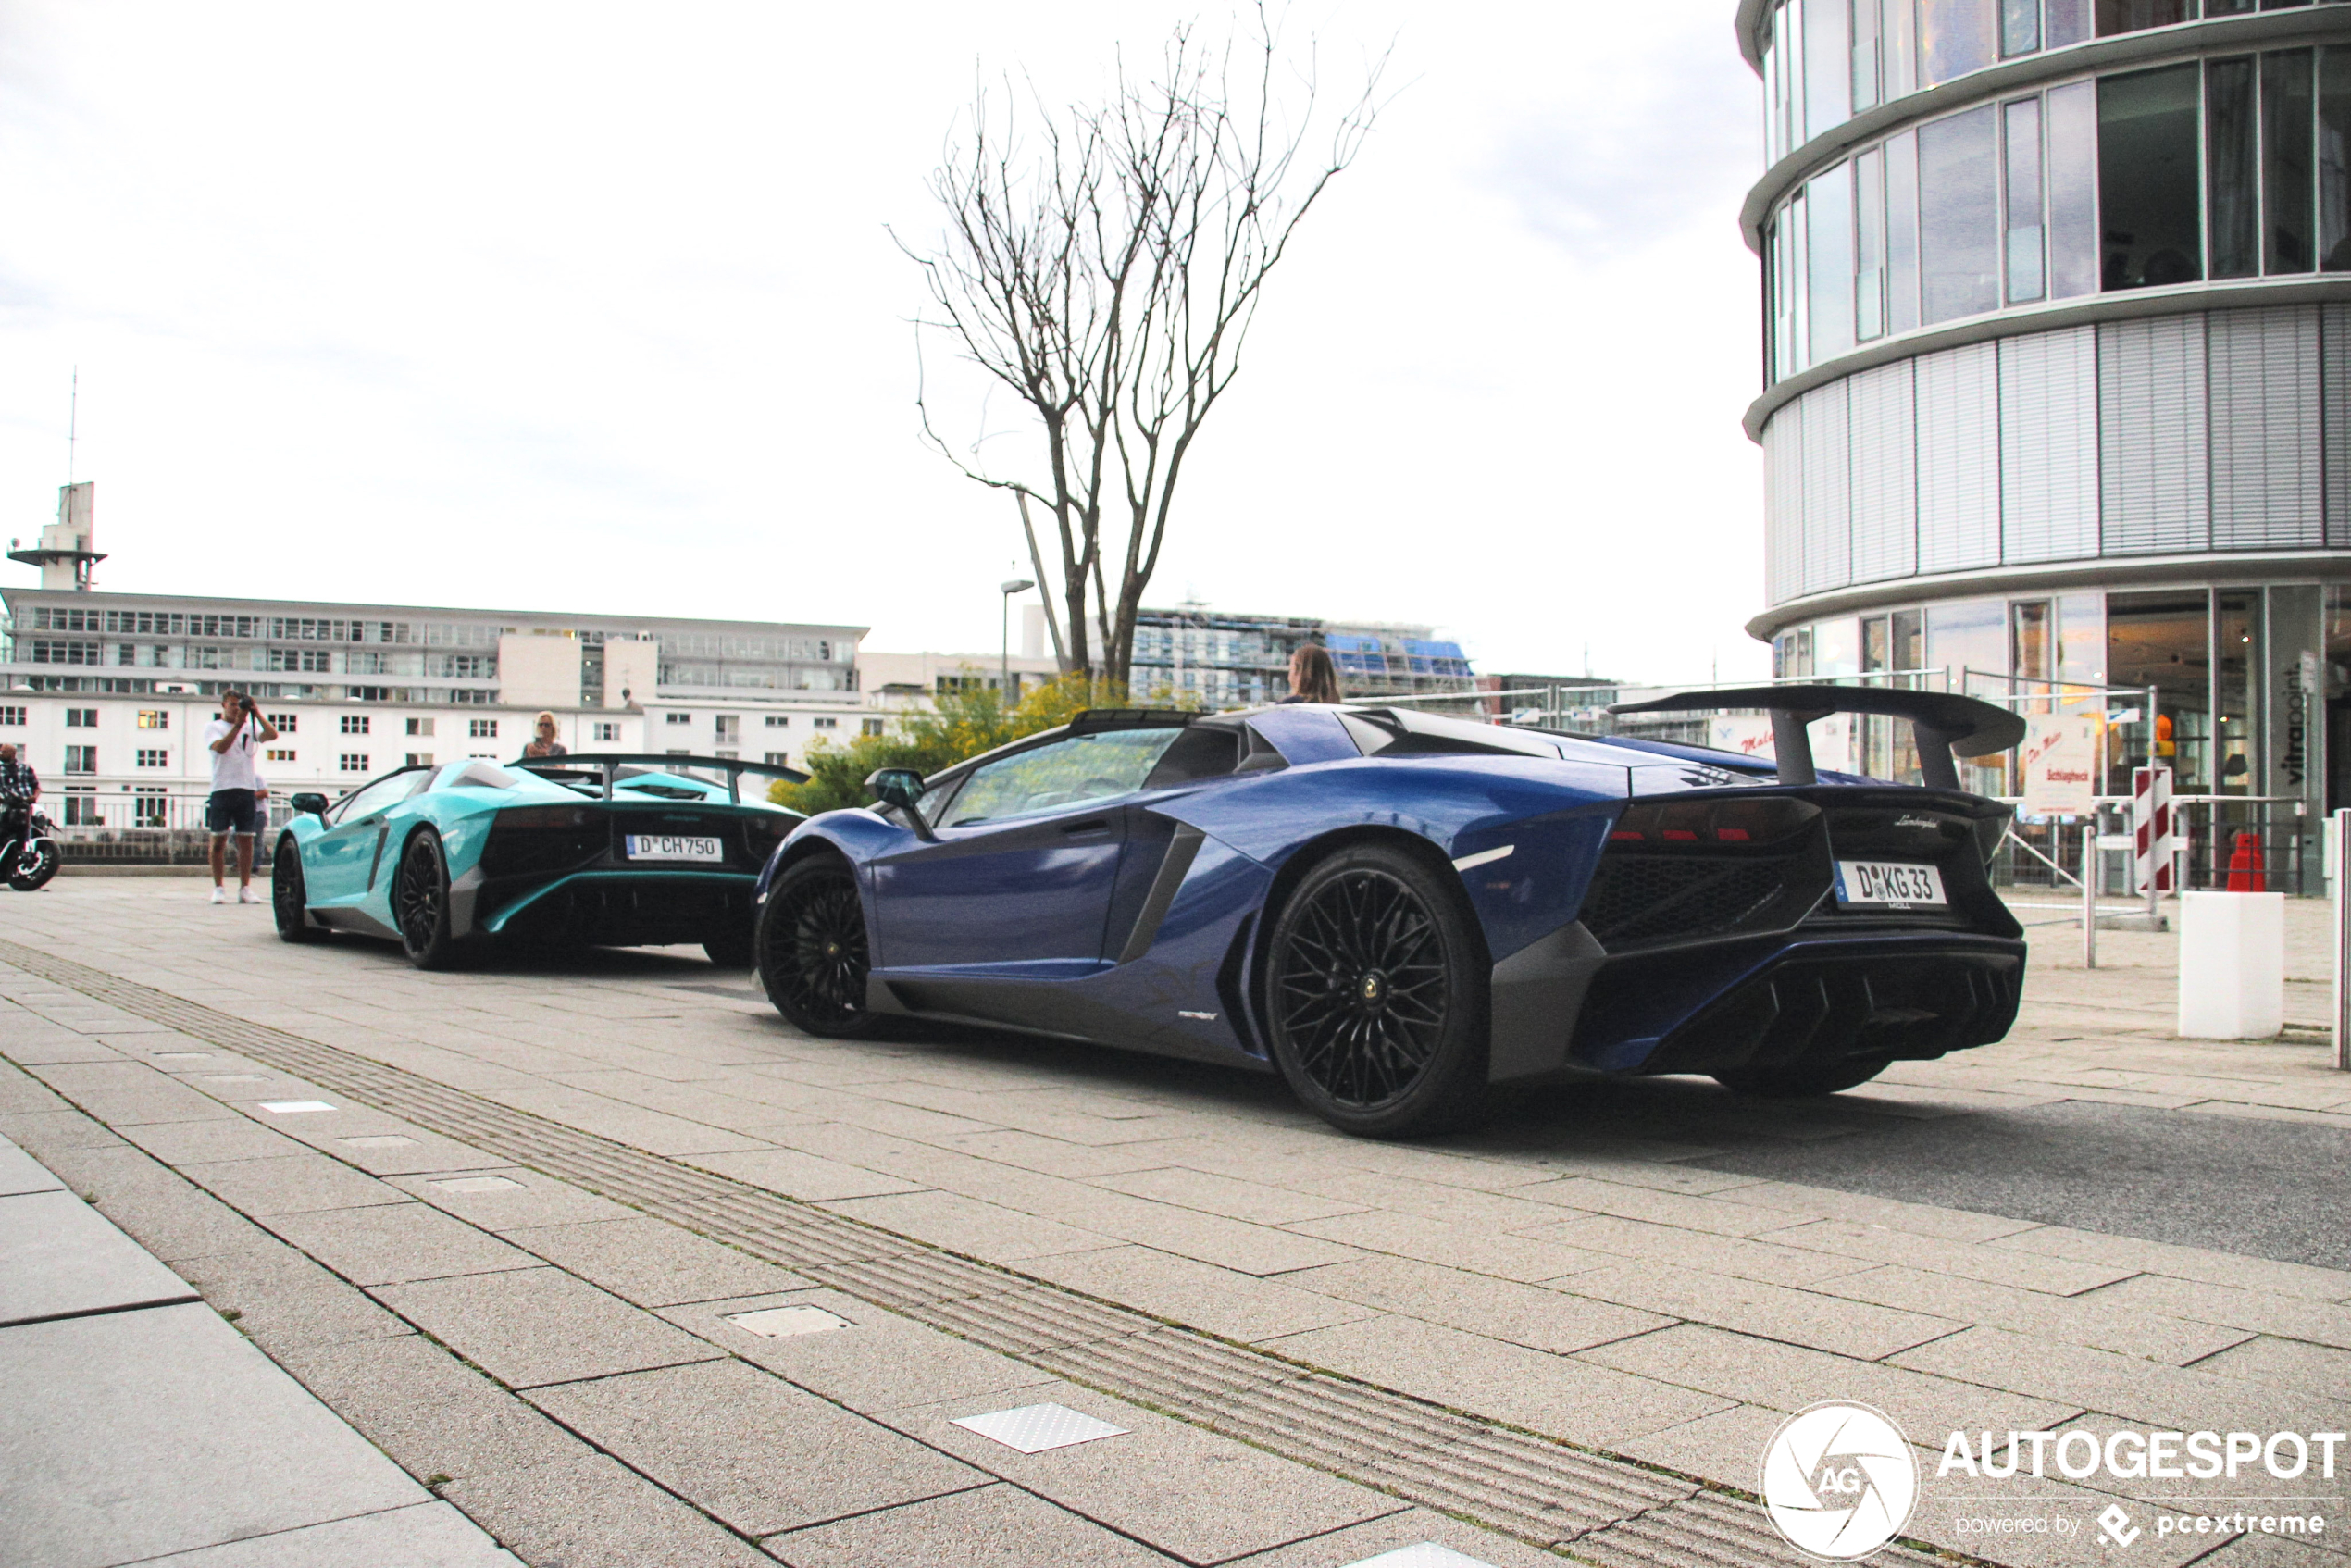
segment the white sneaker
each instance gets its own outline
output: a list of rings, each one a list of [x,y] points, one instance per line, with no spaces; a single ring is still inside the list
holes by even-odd
[[[211,894],[210,902],[217,905],[228,903],[229,900],[225,888],[217,883]]]
[[[241,885],[237,902],[241,904],[259,904],[263,902],[249,884]]]

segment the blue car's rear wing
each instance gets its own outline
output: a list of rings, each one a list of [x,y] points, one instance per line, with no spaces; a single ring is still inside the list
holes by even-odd
[[[1728,709],[1764,709],[1771,716],[1778,778],[1785,784],[1808,785],[1818,781],[1807,725],[1830,714],[1843,712],[1906,717],[1912,722],[1922,773],[1929,788],[1959,789],[1955,757],[1988,755],[2018,745],[2027,733],[2024,719],[2016,713],[1979,700],[1952,693],[1822,683],[1690,691],[1642,703],[1612,704],[1606,710],[1612,714],[1686,712]]]

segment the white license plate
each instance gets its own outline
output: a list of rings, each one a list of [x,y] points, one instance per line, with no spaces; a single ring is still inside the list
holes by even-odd
[[[725,855],[722,840],[717,838],[660,835],[626,835],[624,840],[625,855],[631,860],[723,863]]]
[[[1930,865],[1858,861],[1838,861],[1836,889],[1839,903],[1847,907],[1909,908],[1946,906],[1947,902],[1938,868]]]

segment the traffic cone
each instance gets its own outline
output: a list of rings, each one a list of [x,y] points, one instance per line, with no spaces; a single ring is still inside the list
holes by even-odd
[[[2266,879],[2260,840],[2256,833],[2241,832],[2236,835],[2229,869],[2227,890],[2233,892],[2266,892]]]

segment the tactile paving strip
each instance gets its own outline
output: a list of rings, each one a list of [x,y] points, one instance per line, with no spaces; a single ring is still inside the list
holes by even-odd
[[[1810,1562],[1785,1544],[1752,1500],[1690,1478],[1461,1415],[1403,1394],[1351,1382],[701,1171],[506,1107],[333,1046],[272,1028],[25,945],[0,940],[0,961],[128,1013],[241,1054],[483,1151],[740,1248],[866,1300],[1117,1396],[1605,1568],[1797,1568]],[[1919,1568],[1969,1559],[1893,1546],[1872,1561]]]

